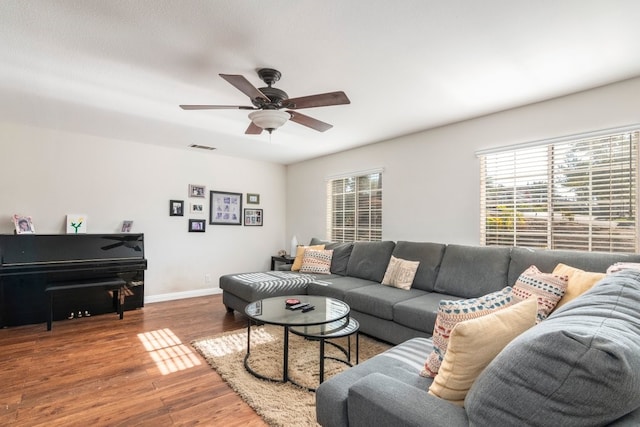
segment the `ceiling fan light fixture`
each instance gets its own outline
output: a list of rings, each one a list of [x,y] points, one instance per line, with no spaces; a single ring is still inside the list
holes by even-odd
[[[265,110],[255,111],[249,114],[249,118],[254,124],[262,129],[266,130],[270,133],[285,124],[291,117],[289,113],[283,111],[277,110]]]

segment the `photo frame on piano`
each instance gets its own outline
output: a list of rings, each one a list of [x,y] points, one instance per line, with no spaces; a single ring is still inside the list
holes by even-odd
[[[13,220],[16,234],[35,234],[35,228],[34,228],[31,216],[21,216],[14,213]]]

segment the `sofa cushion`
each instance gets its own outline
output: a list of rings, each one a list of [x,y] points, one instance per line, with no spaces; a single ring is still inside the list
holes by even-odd
[[[333,275],[328,278],[323,277],[308,284],[307,289],[308,294],[336,298],[344,302],[346,293],[351,290],[363,287],[379,286],[378,283],[368,280],[345,276],[339,276]]]
[[[382,280],[395,245],[393,241],[379,241],[377,242],[355,242],[350,256],[347,268],[347,275],[353,277],[371,280],[380,284]]]
[[[485,295],[481,297],[464,300],[442,300],[439,305],[438,312],[432,336],[434,346],[433,350],[428,356],[420,375],[433,377],[437,374],[447,350],[448,341],[452,330],[457,323],[467,320],[481,317],[488,314],[505,308],[513,303],[512,288],[506,286],[504,289]]]
[[[559,263],[554,269],[552,273],[555,275],[566,275],[568,278],[568,286],[563,296],[556,306],[556,309],[579,296],[588,290],[600,280],[605,277],[605,273],[593,272],[588,272],[574,267]]]
[[[429,291],[433,291],[436,279],[446,246],[443,244],[427,242],[418,242],[398,241],[395,246],[392,255],[398,258],[413,261],[419,261],[420,263],[416,272],[412,287],[418,289]]]
[[[462,407],[467,392],[477,377],[482,371],[509,342],[536,323],[538,303],[536,297],[526,300],[482,317],[461,322],[454,327],[451,333],[446,353],[440,368],[429,389],[429,393],[450,401]]]
[[[332,250],[322,250],[306,249],[304,252],[302,264],[300,268],[301,273],[329,274],[331,273],[330,269],[333,252]]]
[[[421,355],[432,346],[430,338],[415,338],[394,347],[327,380],[321,384],[316,391],[316,410],[317,420],[320,425],[329,426],[348,425],[347,405],[349,389],[358,381],[370,374],[380,372],[393,372],[393,375],[400,378],[411,385],[421,389],[427,390],[432,380],[431,378],[423,378],[414,374],[422,363]]]
[[[445,250],[434,288],[436,292],[454,295],[463,298],[474,298],[502,289],[507,286],[507,277],[510,255],[510,248],[466,246],[458,245],[448,245]]]
[[[353,247],[353,243],[330,243],[325,245],[325,249],[333,250],[333,255],[331,263],[331,273],[336,274],[343,275],[343,276],[347,274],[347,267],[348,263]]]
[[[382,282],[383,285],[394,287],[407,290],[411,288],[413,283],[416,272],[419,266],[419,261],[410,261],[395,257],[392,255],[384,275]]]
[[[430,292],[423,295],[396,303],[393,307],[393,320],[394,322],[412,329],[425,332],[429,334],[433,333],[439,305],[440,301],[444,299],[455,299],[458,297],[454,296]]]
[[[514,339],[487,367],[476,380],[466,397],[465,405],[472,426],[501,425],[550,425],[567,426],[606,425],[640,407],[640,323],[637,318],[640,304],[640,272],[623,271],[605,278],[584,294],[551,314],[548,319]]]
[[[513,288],[513,296],[516,301],[522,301],[536,295],[538,302],[538,322],[544,320],[555,307],[564,294],[568,284],[568,276],[564,275],[555,275],[551,273],[541,273],[536,266],[530,266],[526,271],[521,274]]]
[[[377,285],[354,289],[346,292],[344,301],[354,310],[387,320],[393,320],[393,307],[396,303],[425,294],[427,292],[415,289],[404,290],[378,284]]]
[[[521,273],[527,269],[530,265],[536,265],[540,271],[550,273],[556,267],[558,263],[563,263],[586,271],[599,272],[606,272],[608,267],[618,261],[633,262],[640,262],[640,254],[628,254],[559,250],[553,250],[535,249],[519,247],[513,247],[511,253],[511,259],[509,267],[508,281],[507,285],[513,286]]]

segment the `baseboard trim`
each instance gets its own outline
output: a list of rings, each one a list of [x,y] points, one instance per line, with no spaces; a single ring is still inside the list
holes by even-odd
[[[170,293],[157,295],[145,296],[144,299],[144,304],[175,300],[182,299],[205,296],[220,294],[222,293],[222,290],[218,288],[211,288],[209,289],[201,289],[189,291]]]

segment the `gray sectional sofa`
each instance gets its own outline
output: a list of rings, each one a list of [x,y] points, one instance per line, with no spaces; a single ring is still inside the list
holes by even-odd
[[[316,392],[318,422],[324,426],[373,425],[499,425],[605,425],[617,419],[619,425],[639,425],[640,417],[640,332],[640,274],[624,272],[608,277],[588,292],[554,312],[548,319],[517,338],[491,363],[473,385],[463,408],[427,393],[432,379],[418,375],[433,346],[431,338],[440,300],[473,298],[514,285],[520,274],[533,264],[544,272],[551,272],[559,262],[587,271],[604,272],[615,262],[640,262],[640,255],[541,250],[513,247],[484,247],[401,241],[334,243],[312,239],[311,244],[326,243],[325,248],[334,250],[330,275],[312,275],[282,271],[225,275],[220,278],[223,300],[228,309],[242,311],[248,302],[273,296],[299,294],[324,295],[344,300],[351,308],[351,315],[359,321],[361,332],[397,345],[388,351],[340,374],[323,383]],[[420,262],[411,290],[380,285],[391,256]],[[584,360],[586,365],[572,372],[576,360]],[[509,366],[509,374],[501,375],[501,368]],[[522,363],[531,363],[532,369],[522,369]],[[612,400],[607,397],[621,395],[628,395]],[[592,346],[597,356],[589,357]]]

